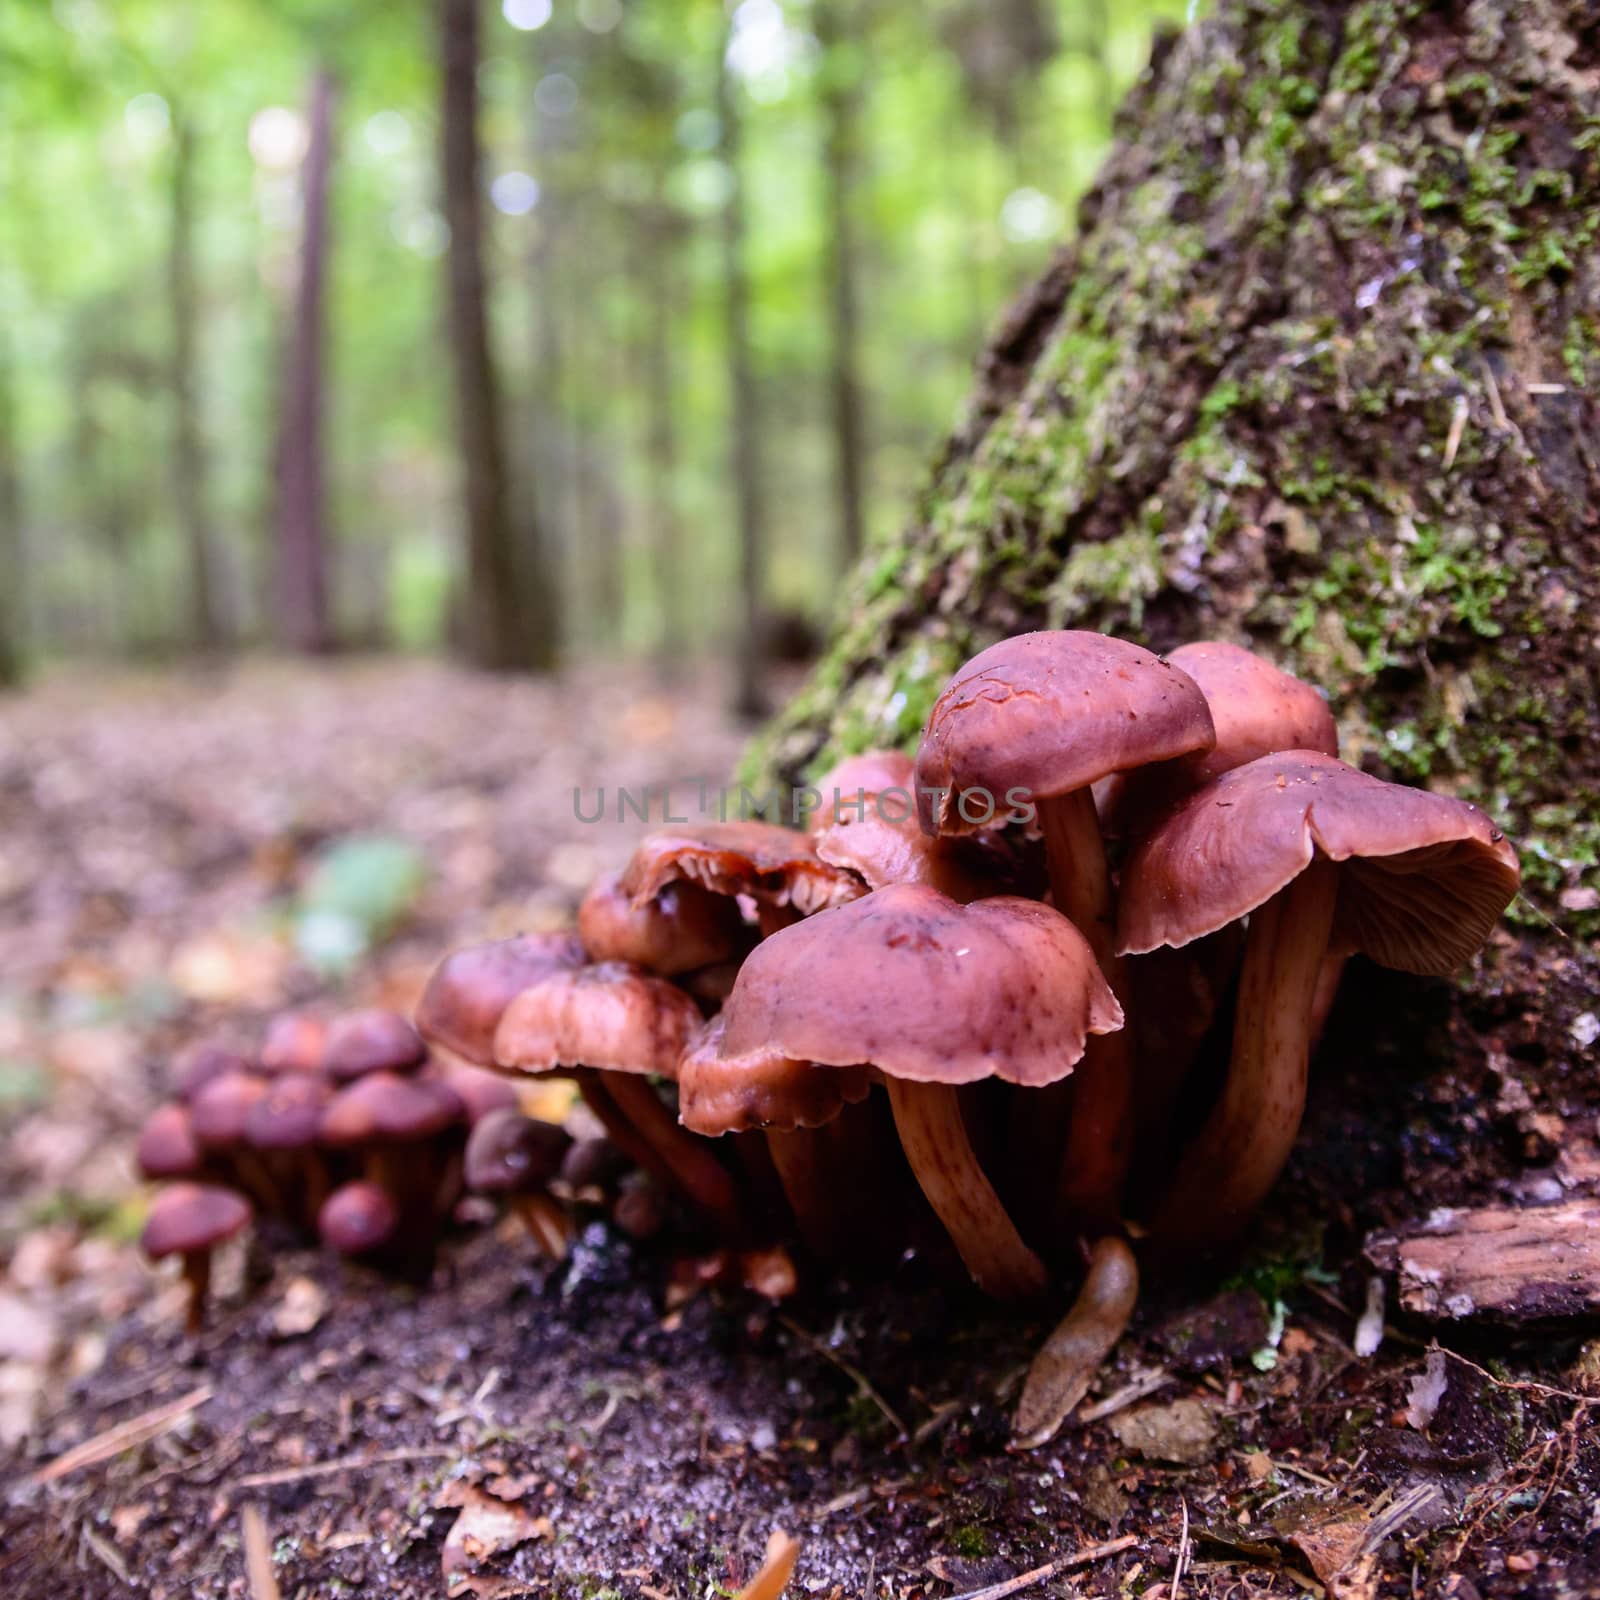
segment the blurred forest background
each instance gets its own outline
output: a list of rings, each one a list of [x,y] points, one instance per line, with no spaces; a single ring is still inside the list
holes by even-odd
[[[727,650],[741,663],[736,698],[756,709],[761,657],[800,649],[859,550],[901,517],[931,449],[955,414],[985,328],[1061,236],[1108,143],[1114,104],[1145,63],[1156,24],[1185,17],[1179,0],[490,0],[10,0],[0,33],[0,662],[6,673],[63,656],[160,658],[237,648],[450,650],[481,666],[540,668],[561,655],[677,659]]]

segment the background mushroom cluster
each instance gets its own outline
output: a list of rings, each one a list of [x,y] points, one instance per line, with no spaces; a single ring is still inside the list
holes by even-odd
[[[348,1019],[318,1044],[320,1067],[295,1088],[264,1049],[261,1073],[232,1068],[155,1120],[187,1118],[203,1148],[179,1175],[222,1182],[281,1213],[285,1163],[302,1162],[287,1219],[307,1229],[356,1184],[376,1185],[409,1218],[438,1203],[469,1116],[449,1074],[469,1068],[569,1080],[642,1182],[641,1219],[667,1201],[749,1279],[778,1294],[794,1283],[786,1246],[814,1269],[883,1264],[911,1250],[1006,1301],[1073,1302],[1031,1372],[1017,1420],[1020,1437],[1044,1438],[1076,1400],[1136,1306],[1140,1265],[1225,1246],[1238,1237],[1282,1170],[1302,1116],[1310,1055],[1345,961],[1354,953],[1413,974],[1448,974],[1473,956],[1518,888],[1516,852],[1480,810],[1455,798],[1382,782],[1340,761],[1334,721],[1321,694],[1235,644],[1192,643],[1163,658],[1119,639],[1069,630],[1018,635],[981,652],[956,673],[932,710],[917,751],[853,754],[793,797],[788,820],[712,820],[647,835],[622,872],[592,885],[572,934],[528,935],[451,954],[431,978],[402,1062],[398,1020]],[[558,1254],[570,1232],[563,1137],[504,1106],[481,1122],[465,1155],[479,1187],[511,1194],[543,1249]],[[334,1110],[376,1082],[458,1107],[426,1136],[429,1159],[396,1160],[371,1121],[339,1138],[361,1167],[313,1184],[303,1163],[326,1160]],[[313,1156],[208,1132],[213,1101],[234,1095],[271,1105],[323,1096]]]

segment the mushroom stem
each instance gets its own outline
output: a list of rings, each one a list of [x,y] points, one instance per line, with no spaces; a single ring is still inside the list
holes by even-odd
[[[830,1179],[829,1164],[821,1130],[810,1128],[766,1129],[767,1148],[803,1242],[814,1257],[825,1263],[834,1259],[839,1241],[838,1205],[830,1203],[830,1195],[839,1198],[839,1186]]]
[[[198,1249],[184,1252],[182,1256],[182,1275],[188,1289],[188,1301],[186,1325],[189,1334],[197,1336],[203,1331],[211,1278],[212,1250]]]
[[[1273,1185],[1286,1162],[1303,1116],[1313,1024],[1313,1001],[1329,943],[1338,892],[1337,867],[1320,855],[1285,889],[1251,913],[1238,995],[1231,1058],[1219,1101],[1179,1161],[1172,1181],[1156,1210],[1152,1231],[1165,1246],[1219,1243],[1235,1237]]]
[[[1043,1263],[1022,1239],[974,1154],[961,1114],[957,1090],[948,1085],[885,1079],[897,1130],[914,1175],[974,1278],[984,1290],[1002,1299],[1027,1299],[1042,1293],[1049,1278]]]
[[[638,1140],[648,1145],[655,1159],[640,1163],[681,1194],[713,1223],[722,1238],[736,1242],[746,1232],[738,1191],[731,1175],[710,1151],[708,1142],[682,1128],[647,1080],[627,1073],[606,1074],[603,1088]],[[630,1147],[607,1125],[624,1149]]]
[[[1116,1226],[1131,1151],[1132,1131],[1131,1026],[1116,1033],[1091,1037],[1071,1078],[1050,1091],[1045,1115],[1063,1119],[1070,1110],[1056,1196],[1057,1218],[1104,1228]],[[1115,951],[1115,911],[1103,840],[1090,788],[1037,801],[1054,904],[1082,933],[1114,994],[1126,1004],[1128,997],[1123,963]],[[1025,1096],[1014,1109],[1014,1116],[1029,1115]]]
[[[565,1259],[571,1247],[572,1225],[564,1208],[551,1196],[543,1192],[525,1192],[511,1196],[511,1205],[539,1251],[551,1261],[559,1262]]]
[[[1087,1390],[1088,1385],[1125,1330],[1137,1302],[1139,1282],[1137,1264],[1130,1246],[1118,1235],[1106,1235],[1093,1245],[1085,1280],[1069,1312],[1048,1337],[1030,1366],[1013,1424],[1013,1442],[1019,1448],[1035,1448],[1050,1440]]]

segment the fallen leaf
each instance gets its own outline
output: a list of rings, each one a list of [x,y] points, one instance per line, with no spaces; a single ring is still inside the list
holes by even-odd
[[[1216,1453],[1220,1428],[1220,1420],[1215,1402],[1200,1398],[1184,1398],[1166,1404],[1146,1406],[1114,1416],[1108,1424],[1115,1436],[1127,1447],[1146,1457],[1186,1465],[1197,1465],[1209,1461]]]
[[[527,1586],[507,1590],[505,1578],[481,1574],[475,1570],[482,1562],[532,1540],[551,1537],[554,1529],[549,1517],[533,1515],[521,1505],[504,1501],[461,1479],[448,1483],[434,1501],[437,1507],[460,1507],[460,1513],[445,1541],[440,1561],[448,1595],[474,1594],[482,1600],[520,1591]]]
[[[779,1600],[792,1576],[801,1548],[799,1541],[780,1529],[775,1529],[769,1537],[763,1566],[746,1586],[738,1592],[737,1600]]]

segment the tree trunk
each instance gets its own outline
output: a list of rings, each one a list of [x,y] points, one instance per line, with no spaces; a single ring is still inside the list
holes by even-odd
[[[827,192],[826,244],[830,340],[831,425],[834,438],[838,528],[842,556],[846,565],[859,559],[864,543],[865,422],[859,373],[858,258],[854,196],[858,158],[858,109],[861,75],[860,44],[849,31],[851,13],[841,0],[821,0],[814,14],[819,43],[823,49],[821,98],[825,124],[824,162]]]
[[[657,171],[654,199],[640,237],[638,278],[644,325],[642,358],[646,405],[645,454],[648,467],[649,539],[657,611],[656,652],[658,671],[670,678],[681,668],[687,635],[684,614],[682,527],[678,506],[678,446],[675,344],[680,306],[675,268],[678,228],[666,194],[665,168]]]
[[[764,490],[761,457],[759,406],[750,337],[749,283],[745,259],[745,224],[738,87],[733,80],[724,49],[719,53],[716,82],[716,105],[729,188],[721,213],[723,289],[734,485],[738,543],[739,603],[734,710],[742,716],[758,716],[765,710],[762,633]]]
[[[190,626],[194,646],[205,653],[220,646],[223,636],[216,589],[216,567],[208,506],[206,449],[198,415],[196,334],[200,317],[194,254],[194,188],[196,143],[192,127],[180,108],[174,118],[169,221],[168,294],[172,336],[171,369],[173,494],[179,525],[189,554]]]
[[[324,651],[333,646],[328,576],[328,538],[324,458],[326,381],[326,286],[329,243],[329,188],[332,156],[333,78],[325,68],[314,76],[311,93],[309,142],[302,169],[302,221],[298,283],[289,345],[278,461],[278,540],[280,631],[285,644],[307,654]]]
[[[554,663],[548,584],[536,536],[519,551],[511,500],[497,375],[490,345],[483,249],[483,199],[477,115],[477,74],[479,62],[479,0],[441,0],[443,209],[451,232],[448,254],[449,334],[455,369],[456,408],[468,551],[466,644],[470,658],[488,670],[545,669]]]
[[[1539,931],[1559,924],[1562,956],[1580,956],[1600,928],[1600,746],[1591,731],[1600,678],[1600,251],[1600,29],[1581,0],[1522,0],[1516,7],[1319,0],[1225,0],[1218,15],[1158,52],[1119,122],[1121,141],[1081,210],[1080,233],[1014,307],[982,358],[975,391],[897,545],[862,569],[822,665],[749,755],[745,781],[814,772],[843,751],[877,743],[911,746],[948,672],[994,638],[1041,625],[1111,630],[1162,650],[1201,636],[1232,637],[1271,654],[1331,695],[1349,758],[1381,774],[1480,798],[1523,845],[1527,884],[1512,917]]]
[[[23,625],[25,584],[22,487],[15,402],[15,380],[9,330],[0,325],[0,573],[5,574],[0,586],[0,688],[17,684],[22,677],[24,656]]]

